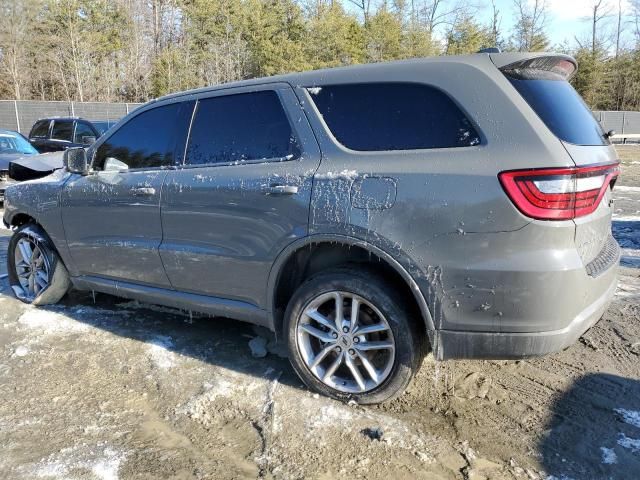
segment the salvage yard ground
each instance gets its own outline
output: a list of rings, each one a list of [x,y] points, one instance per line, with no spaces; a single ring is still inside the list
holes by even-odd
[[[43,308],[26,307],[12,297],[4,274],[9,231],[0,229],[0,479],[119,479],[346,478],[392,479],[407,478],[450,479],[631,479],[640,478],[640,146],[622,147],[623,173],[616,188],[614,232],[623,249],[623,266],[615,300],[600,322],[568,350],[548,357],[519,361],[451,361],[437,364],[428,356],[410,390],[399,399],[378,407],[347,405],[311,394],[303,387],[268,332],[225,319],[211,319],[101,295],[72,293],[62,306]],[[255,354],[266,341],[268,353],[265,358],[254,358],[249,341]]]

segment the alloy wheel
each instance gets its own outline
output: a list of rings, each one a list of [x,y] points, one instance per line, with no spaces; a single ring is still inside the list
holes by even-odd
[[[319,295],[309,302],[298,319],[296,329],[297,345],[306,366],[313,375],[326,385],[344,393],[362,393],[370,391],[381,385],[390,374],[395,360],[395,343],[392,331],[384,315],[369,301],[355,294],[343,291],[335,291]]]
[[[18,240],[14,253],[16,274],[22,291],[21,293],[24,298],[31,300],[35,299],[50,283],[50,268],[49,263],[44,253],[34,240],[28,237],[24,237]]]

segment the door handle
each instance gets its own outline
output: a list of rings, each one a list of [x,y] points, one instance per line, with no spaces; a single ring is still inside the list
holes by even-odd
[[[136,187],[131,190],[131,191],[134,196],[150,196],[155,195],[156,191],[156,189],[151,187]]]
[[[272,185],[266,189],[266,195],[290,195],[297,194],[299,189],[298,186],[290,185]]]

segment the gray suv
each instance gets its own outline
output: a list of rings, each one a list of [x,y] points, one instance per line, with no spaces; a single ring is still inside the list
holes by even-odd
[[[619,168],[613,147],[583,101],[567,81],[578,67],[572,57],[553,54],[481,54],[357,66],[258,79],[174,94],[148,103],[126,117],[88,149],[69,149],[65,155],[66,169],[40,180],[8,188],[4,222],[15,230],[9,246],[9,281],[18,299],[37,305],[58,302],[71,286],[245,321],[268,327],[287,343],[293,368],[310,388],[338,399],[376,404],[405,390],[429,348],[437,360],[460,358],[504,359],[552,353],[570,345],[602,316],[615,290],[619,249],[611,234],[612,190]]]

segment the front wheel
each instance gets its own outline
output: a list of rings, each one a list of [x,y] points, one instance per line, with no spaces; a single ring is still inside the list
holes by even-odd
[[[402,299],[391,286],[370,272],[360,271],[355,267],[339,269],[319,274],[306,282],[297,290],[288,306],[285,319],[289,353],[292,365],[306,385],[322,394],[341,400],[353,400],[365,404],[379,403],[390,399],[401,393],[408,385],[421,362],[420,335],[416,324],[410,320]]]
[[[18,228],[10,239],[7,258],[9,283],[16,297],[25,303],[36,305],[56,304],[66,294],[70,287],[70,280],[68,272],[44,233],[37,225],[28,224]]]

